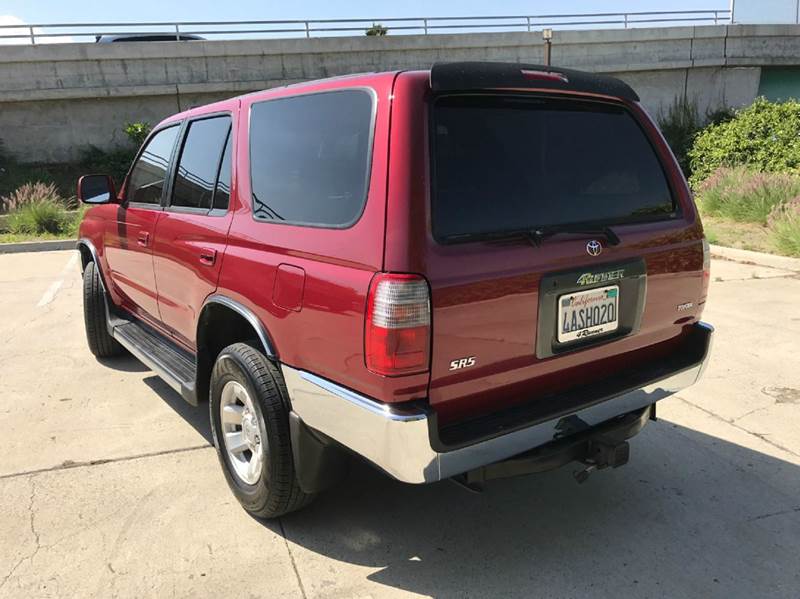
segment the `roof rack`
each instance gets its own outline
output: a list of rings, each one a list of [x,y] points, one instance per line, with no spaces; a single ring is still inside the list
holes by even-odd
[[[570,91],[606,95],[632,101],[639,101],[639,97],[629,85],[614,77],[581,71],[550,66],[515,63],[483,62],[455,62],[451,63],[435,63],[431,69],[430,80],[432,90],[436,92],[467,91],[491,89],[525,88],[550,89],[558,91]]]

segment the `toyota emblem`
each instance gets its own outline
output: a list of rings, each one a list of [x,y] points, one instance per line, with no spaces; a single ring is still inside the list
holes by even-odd
[[[587,243],[586,248],[587,253],[591,256],[599,256],[602,252],[602,246],[600,242],[596,240],[592,240]]]

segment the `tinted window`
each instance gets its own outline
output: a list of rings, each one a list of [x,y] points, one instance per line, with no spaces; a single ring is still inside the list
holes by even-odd
[[[434,180],[433,227],[438,239],[530,227],[590,222],[616,223],[640,219],[669,217],[674,211],[673,200],[663,171],[655,152],[634,118],[624,109],[596,103],[510,97],[463,96],[439,99],[434,108]]]
[[[154,204],[160,204],[161,197],[169,162],[179,130],[179,126],[173,126],[158,132],[150,139],[131,172],[126,199],[132,202]]]
[[[250,155],[254,216],[261,220],[271,220],[328,226],[344,226],[354,222],[361,213],[367,192],[372,114],[372,97],[365,91],[347,90],[338,92],[323,93],[262,102],[253,106],[251,114]]]
[[[175,206],[210,209],[222,152],[230,127],[230,117],[225,116],[198,120],[190,123],[178,164],[171,205]]]
[[[229,131],[221,164],[214,196],[213,205],[213,209],[228,209],[230,192],[231,170],[231,133]]]

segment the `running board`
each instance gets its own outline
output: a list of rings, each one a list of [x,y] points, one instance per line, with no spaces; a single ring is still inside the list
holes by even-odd
[[[194,356],[183,350],[162,335],[144,325],[134,321],[116,319],[109,328],[112,335],[121,345],[153,371],[188,402],[193,405],[198,405],[196,390],[196,361]]]

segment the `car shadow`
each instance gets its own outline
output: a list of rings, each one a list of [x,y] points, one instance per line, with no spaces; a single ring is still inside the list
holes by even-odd
[[[174,411],[197,431],[209,444],[213,444],[213,439],[208,414],[208,406],[206,402],[198,406],[193,406],[183,399],[183,397],[173,389],[157,375],[153,375],[143,379],[144,383],[152,390]]]
[[[97,358],[97,361],[105,367],[122,372],[129,372],[133,373],[140,372],[146,372],[150,369],[132,355],[127,353],[123,354],[125,355],[116,356],[112,358]]]
[[[574,464],[553,472],[492,482],[482,495],[471,494],[449,481],[418,487],[395,482],[363,463],[355,464],[348,479],[321,496],[306,509],[280,519],[308,593],[323,595],[345,584],[356,594],[372,594],[380,588],[361,580],[365,567],[373,570],[365,579],[382,586],[433,597],[548,597],[601,596],[706,597],[800,597],[800,466],[662,420],[647,427],[632,443],[632,462],[623,468],[594,473],[586,484],[578,485],[571,476]]]

